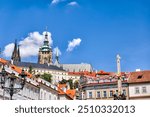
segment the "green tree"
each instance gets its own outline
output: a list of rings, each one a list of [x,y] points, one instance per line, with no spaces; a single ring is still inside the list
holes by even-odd
[[[70,86],[70,89],[73,89],[73,80],[71,79],[69,79],[68,82]]]
[[[59,81],[60,84],[64,84],[69,83],[70,89],[73,89],[74,88],[73,84],[73,80],[71,79],[67,80],[65,79],[61,79],[63,80]]]
[[[58,82],[61,84],[66,84],[67,82],[67,80],[66,79],[62,79],[62,80]]]
[[[74,83],[74,89],[78,88],[79,86],[79,81],[77,79]]]
[[[43,73],[45,74],[41,75],[41,78],[51,83],[52,81],[52,75],[51,74]]]
[[[32,74],[33,68],[30,64],[28,72],[31,74]]]

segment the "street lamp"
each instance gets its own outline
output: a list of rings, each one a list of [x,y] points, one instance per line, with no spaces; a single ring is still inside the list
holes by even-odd
[[[26,81],[26,76],[27,76],[24,71],[23,69],[22,71],[19,75],[19,78],[18,78],[14,75],[16,74],[12,72],[11,74],[6,73],[4,66],[3,64],[2,71],[0,73],[0,78],[1,88],[5,91],[10,94],[10,100],[12,100],[13,93],[14,94],[15,94],[19,92],[19,91],[23,89]]]

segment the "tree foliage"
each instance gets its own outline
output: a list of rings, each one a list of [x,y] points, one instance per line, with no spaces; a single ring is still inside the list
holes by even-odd
[[[41,75],[41,78],[51,83],[52,81],[52,75],[51,74],[43,73],[45,74]]]
[[[33,68],[30,64],[28,72],[31,74],[32,74]]]
[[[79,86],[79,81],[77,79],[74,83],[74,89],[78,88]]]
[[[68,81],[65,79],[61,79],[63,80],[59,81],[60,84],[66,84]]]
[[[65,79],[61,79],[63,80],[58,83],[63,84],[69,83],[70,89],[73,89],[74,88],[73,84],[73,80],[71,79],[67,80]]]
[[[73,89],[73,81],[74,80],[70,79],[68,81],[70,88],[71,89]]]

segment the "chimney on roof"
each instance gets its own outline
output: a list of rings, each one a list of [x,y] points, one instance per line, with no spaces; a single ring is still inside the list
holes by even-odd
[[[136,73],[137,72],[141,71],[141,69],[136,69]]]

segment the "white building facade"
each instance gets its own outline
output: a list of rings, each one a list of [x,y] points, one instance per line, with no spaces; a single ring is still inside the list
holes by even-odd
[[[129,99],[134,100],[138,100],[136,99],[142,100],[146,100],[148,99],[149,101],[150,97],[150,71],[135,71],[137,72],[132,72],[129,78]]]
[[[57,86],[46,81],[44,79],[38,78],[33,77],[32,75],[26,72],[28,74],[26,78],[26,82],[24,87],[23,90],[18,91],[18,93],[14,94],[12,98],[14,100],[56,100],[60,99],[59,96],[59,92]],[[4,65],[5,71],[10,74],[14,72],[15,78],[19,78],[19,71],[21,71],[22,70],[18,67],[9,63],[5,62],[1,60],[0,61],[0,73],[2,69],[3,64]],[[3,89],[2,88],[0,85],[0,100],[6,100],[10,99],[10,96],[8,92]],[[16,82],[15,87],[18,86],[19,86]],[[6,81],[6,85],[8,84]],[[66,99],[68,99],[67,97]]]

